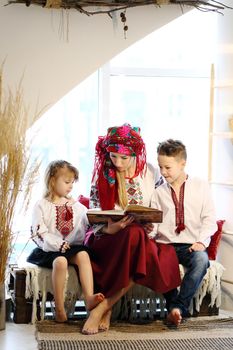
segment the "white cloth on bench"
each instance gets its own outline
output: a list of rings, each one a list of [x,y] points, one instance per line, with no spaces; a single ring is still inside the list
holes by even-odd
[[[28,264],[23,268],[26,272],[25,295],[25,299],[32,298],[33,302],[31,322],[34,323],[37,319],[37,301],[41,298],[40,316],[43,321],[45,314],[46,303],[47,297],[47,293],[53,294],[52,279],[52,270],[47,268],[38,267],[37,265]],[[76,300],[80,299],[82,294],[81,286],[80,285],[77,274],[73,266],[69,266],[67,271],[66,282],[64,292],[66,311],[69,313],[73,313],[75,306]]]
[[[204,277],[202,282],[194,296],[195,304],[195,308],[198,313],[200,311],[200,307],[204,298],[206,294],[210,294],[211,298],[211,302],[210,302],[209,306],[212,307],[215,305],[216,307],[220,307],[221,303],[221,283],[220,285],[222,275],[225,269],[221,264],[214,260],[210,260],[210,266],[207,270],[207,272]],[[180,264],[181,278],[183,278],[184,272],[185,271],[184,267]],[[191,303],[189,311],[192,315],[193,312],[193,305]]]
[[[123,303],[118,302],[114,309],[114,316],[115,318],[119,317],[123,319],[132,318],[138,318],[138,312],[140,312],[140,318],[153,318],[156,311],[161,316],[159,317],[164,318],[166,310],[164,298],[162,294],[156,293],[150,289],[139,285],[134,285],[133,287],[126,295]],[[224,268],[221,264],[216,261],[210,261],[210,265],[204,278],[194,297],[189,309],[190,313],[193,314],[193,301],[195,304],[195,311],[200,312],[200,308],[203,300],[207,293],[211,298],[210,304],[207,306],[211,307],[216,306],[218,309],[221,304],[221,287],[220,283]],[[183,278],[185,272],[185,268],[181,265],[179,265],[180,269],[181,278]],[[127,306],[130,302],[130,312]]]
[[[41,298],[41,310],[40,318],[44,319],[47,294],[49,292],[53,294],[51,271],[52,269],[42,268],[32,264],[28,264],[22,268],[26,271],[25,299],[33,298],[33,306],[31,322],[34,323],[37,319],[37,301]],[[211,301],[209,306],[213,307],[215,304],[218,308],[221,303],[221,288],[220,283],[224,268],[221,264],[216,261],[210,261],[210,265],[205,276],[204,276],[203,281],[196,293],[194,297],[196,311],[200,312],[200,307],[204,298],[207,293],[211,295]],[[65,301],[66,309],[71,315],[74,310],[76,301],[82,298],[82,293],[80,284],[74,267],[69,266],[67,274],[66,284],[64,294],[65,292]],[[152,314],[155,304],[154,300],[159,298],[159,295],[147,288],[137,285],[136,285],[126,294],[126,301],[133,301],[135,304],[137,300],[141,301],[142,305],[145,304],[145,309],[147,303],[143,302],[147,299],[151,299],[149,306]],[[164,303],[162,299],[160,301],[159,307],[161,311],[161,317],[164,317]],[[181,279],[184,275],[184,269],[182,265],[180,266]],[[193,313],[193,305],[191,305],[189,311]]]

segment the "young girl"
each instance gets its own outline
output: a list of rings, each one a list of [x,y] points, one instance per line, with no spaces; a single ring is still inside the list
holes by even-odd
[[[52,281],[54,294],[56,314],[55,318],[57,322],[65,322],[67,318],[64,306],[64,289],[68,264],[76,265],[78,268],[80,280],[87,310],[91,310],[97,306],[104,298],[102,293],[93,294],[93,275],[88,250],[83,244],[83,242],[88,225],[88,220],[86,214],[86,208],[78,202],[75,202],[69,195],[73,187],[74,182],[78,180],[78,170],[68,162],[61,160],[50,162],[46,171],[45,180],[46,191],[43,198],[36,203],[33,216],[33,223],[31,231],[33,240],[39,247],[34,249],[26,261],[42,267],[52,268]],[[83,332],[89,334],[92,330],[86,329],[84,324]]]

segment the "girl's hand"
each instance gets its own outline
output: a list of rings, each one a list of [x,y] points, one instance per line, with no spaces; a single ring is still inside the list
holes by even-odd
[[[68,242],[64,241],[63,246],[62,244],[61,252],[64,253],[69,249],[70,249],[70,246]]]
[[[146,233],[149,234],[154,230],[154,225],[151,223],[147,223],[142,225]]]
[[[204,251],[206,248],[203,243],[197,242],[195,242],[189,249],[190,252],[195,251]]]
[[[103,227],[102,232],[108,234],[115,234],[120,231],[120,230],[125,228],[127,226],[131,224],[134,220],[135,219],[131,216],[126,216],[120,220],[116,222],[112,221],[111,218],[108,221],[108,225]]]

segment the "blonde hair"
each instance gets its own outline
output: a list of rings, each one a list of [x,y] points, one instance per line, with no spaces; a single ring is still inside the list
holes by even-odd
[[[118,198],[119,204],[122,209],[126,209],[125,208],[128,204],[128,198],[126,190],[125,179],[125,172],[122,172],[116,171],[116,175],[118,187]]]
[[[50,197],[52,200],[54,195],[53,190],[53,180],[57,178],[60,174],[62,170],[73,174],[74,175],[74,179],[75,183],[77,181],[79,177],[79,173],[77,169],[70,163],[66,161],[62,160],[55,160],[57,161],[52,161],[48,166],[45,172],[45,185],[44,198],[46,198]]]

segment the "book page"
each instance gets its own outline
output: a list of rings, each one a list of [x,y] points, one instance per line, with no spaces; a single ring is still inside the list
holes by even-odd
[[[110,218],[114,221],[118,221],[124,217],[126,215],[123,210],[88,210],[87,212],[87,216],[90,224],[103,224],[108,222],[109,218]]]
[[[87,214],[100,215],[108,215],[110,216],[114,214],[115,215],[124,215],[124,211],[122,210],[102,210],[97,208],[95,209],[89,209],[87,212]]]
[[[154,208],[138,205],[129,205],[125,208],[125,212],[143,212],[147,211],[154,212],[152,211],[157,211],[159,210]]]
[[[136,205],[128,205],[125,211],[121,210],[102,210],[96,209],[87,211],[87,215],[88,219],[91,224],[103,223],[107,223],[110,217],[113,221],[117,221],[121,219],[126,215],[130,215],[134,217],[134,222],[141,223],[155,223],[162,222],[162,211],[159,210],[154,208],[147,207]]]

